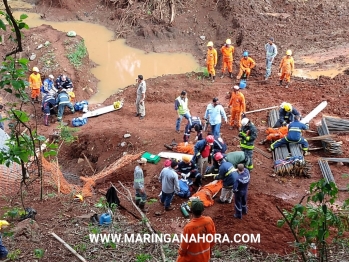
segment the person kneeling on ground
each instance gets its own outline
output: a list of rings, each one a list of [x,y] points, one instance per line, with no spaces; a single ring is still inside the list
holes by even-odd
[[[70,109],[72,113],[75,113],[75,110],[70,101],[69,96],[66,90],[67,89],[63,89],[59,91],[56,101],[56,104],[58,104],[58,112],[57,121],[62,121],[64,110],[66,106]]]
[[[214,236],[216,233],[215,225],[211,217],[206,216],[202,216],[204,209],[204,204],[200,199],[196,198],[191,201],[191,210],[193,214],[194,218],[185,226],[183,231],[183,235],[188,237],[190,240],[192,235],[196,239],[199,235],[201,240],[186,242],[182,241],[178,251],[179,255],[177,259],[177,262],[195,261],[199,262],[206,262],[210,261],[213,246],[215,245],[214,241],[204,241],[209,238],[202,235],[203,234]]]
[[[202,177],[201,175],[198,171],[197,166],[194,161],[192,161],[190,156],[183,155],[185,156],[182,157],[182,161],[178,163],[177,173],[181,175],[183,179],[190,178],[195,179],[193,183],[192,183],[196,188],[200,187],[202,183],[201,181]]]

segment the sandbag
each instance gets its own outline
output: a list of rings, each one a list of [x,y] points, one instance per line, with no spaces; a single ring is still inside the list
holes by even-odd
[[[180,197],[183,198],[189,198],[190,196],[190,191],[189,187],[188,182],[182,179],[181,179],[177,182],[179,182],[180,191],[176,194]]]
[[[87,118],[85,117],[86,118],[82,117],[77,117],[79,118],[73,118],[72,123],[73,126],[76,127],[82,126],[86,124],[87,122]]]

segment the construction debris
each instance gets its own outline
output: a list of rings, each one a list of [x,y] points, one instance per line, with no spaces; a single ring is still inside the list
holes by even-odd
[[[323,147],[325,150],[327,152],[331,154],[342,154],[343,152],[341,148],[342,142],[342,141],[337,142],[331,137],[326,137],[328,138],[321,139]],[[323,117],[321,121],[321,125],[317,128],[319,135],[322,136],[330,135],[330,132],[328,127],[326,118],[329,118],[327,117]],[[331,122],[331,128],[335,128],[332,126],[333,122]]]
[[[329,133],[336,133],[345,132],[349,132],[349,120],[344,119],[340,118],[332,117],[324,117]]]

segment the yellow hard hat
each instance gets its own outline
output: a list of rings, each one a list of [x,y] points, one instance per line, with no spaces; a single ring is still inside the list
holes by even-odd
[[[83,196],[79,194],[78,194],[74,196],[74,199],[79,199],[82,203],[83,200]]]
[[[227,39],[226,42],[226,44],[231,44],[231,39]]]
[[[191,157],[186,155],[182,156],[182,161],[186,163],[189,163],[191,161]]]
[[[34,72],[39,72],[39,71],[38,67],[33,67],[32,70]]]
[[[0,220],[0,230],[3,226],[4,227],[11,225],[5,220]]]
[[[292,110],[292,105],[289,103],[285,103],[284,106],[284,110],[287,112],[291,112]]]
[[[291,50],[287,50],[286,52],[286,56],[287,55],[291,56],[292,55],[292,51]]]
[[[207,47],[213,47],[213,42],[211,41],[209,41],[207,45]]]

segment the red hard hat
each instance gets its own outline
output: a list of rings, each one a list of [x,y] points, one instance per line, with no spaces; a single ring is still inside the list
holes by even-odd
[[[223,156],[221,152],[217,152],[214,156],[214,159],[217,161],[219,161],[223,159]]]
[[[206,138],[207,143],[213,143],[214,141],[214,136],[210,135],[209,134]]]

